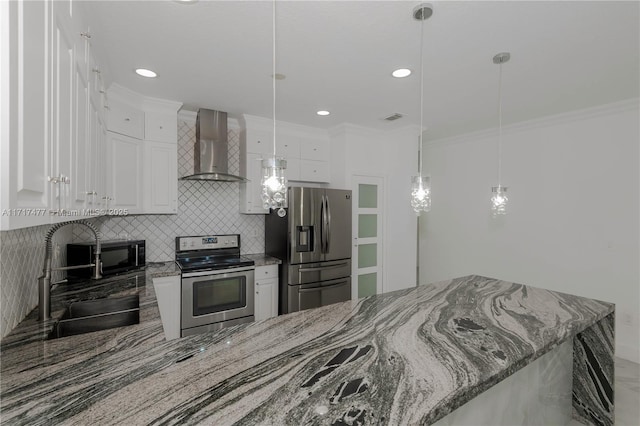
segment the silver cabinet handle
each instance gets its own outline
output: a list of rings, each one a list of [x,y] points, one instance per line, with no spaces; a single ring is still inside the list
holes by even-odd
[[[317,287],[301,289],[298,290],[298,293],[306,293],[322,291],[322,290],[327,289],[338,287],[349,283],[345,280],[331,285]]]
[[[343,262],[338,264],[320,267],[301,268],[297,271],[302,272],[311,272],[322,271],[327,269],[331,269],[338,268],[343,266],[347,266],[348,264],[347,262]]]

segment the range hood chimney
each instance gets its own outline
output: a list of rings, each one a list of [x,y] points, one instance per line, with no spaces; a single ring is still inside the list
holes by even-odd
[[[196,125],[196,139],[194,147],[194,174],[180,178],[186,180],[202,180],[236,182],[241,182],[248,180],[228,173],[228,146],[227,123],[227,113],[225,112],[203,109],[199,109],[197,114]]]

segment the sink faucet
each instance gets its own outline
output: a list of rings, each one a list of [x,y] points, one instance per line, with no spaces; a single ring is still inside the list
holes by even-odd
[[[101,246],[97,229],[89,222],[85,220],[74,221],[56,224],[52,226],[46,234],[45,243],[45,255],[44,260],[43,275],[38,278],[39,296],[39,321],[45,321],[51,318],[51,277],[52,271],[76,269],[89,267],[93,267],[92,279],[98,279],[102,278],[101,271],[101,260],[100,262]],[[90,229],[95,238],[96,248],[94,254],[94,263],[83,265],[72,266],[52,268],[52,238],[56,231],[65,226],[74,224],[83,225]]]

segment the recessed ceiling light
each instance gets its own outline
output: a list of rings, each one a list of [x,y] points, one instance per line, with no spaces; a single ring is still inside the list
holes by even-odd
[[[322,116],[326,116],[330,115],[330,112],[325,110],[319,110],[321,111],[317,111],[317,115]]]
[[[182,4],[190,4],[198,2],[200,0],[174,0],[174,2]]]
[[[398,78],[403,78],[408,76],[411,74],[411,70],[402,68],[403,69],[398,69],[392,72],[392,76]]]
[[[144,77],[153,78],[157,77],[157,75],[154,71],[146,69],[140,68],[138,69],[136,69],[135,72],[139,75]]]

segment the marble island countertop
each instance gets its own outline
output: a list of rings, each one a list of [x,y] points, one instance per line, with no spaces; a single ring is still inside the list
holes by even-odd
[[[583,341],[612,340],[612,330],[600,325],[613,316],[613,304],[477,276],[469,276],[305,311],[186,338],[165,342],[151,283],[136,287],[141,295],[141,322],[137,325],[47,341],[37,338],[35,318],[28,318],[2,342],[0,400],[2,422],[14,424],[245,424],[281,425],[286,424],[430,424],[561,343],[582,336]],[[166,265],[157,267],[156,274],[177,274]],[[607,352],[603,349],[585,344],[586,351]],[[155,275],[152,266],[143,274],[146,280]],[[601,415],[595,408],[585,407],[592,417]],[[586,333],[597,325],[598,338]]]

